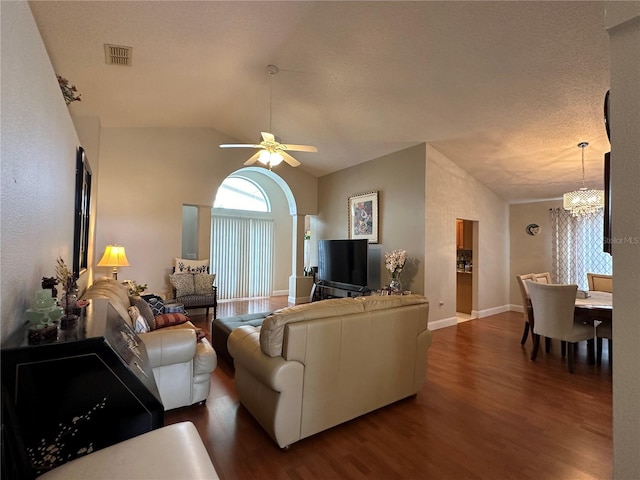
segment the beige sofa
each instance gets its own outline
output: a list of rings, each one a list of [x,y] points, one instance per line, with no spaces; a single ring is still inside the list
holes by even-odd
[[[236,388],[240,401],[282,449],[297,441],[354,418],[417,393],[425,382],[427,366],[427,351],[431,342],[431,333],[427,328],[429,304],[426,298],[418,295],[401,296],[379,296],[333,299],[283,309],[267,317],[261,327],[243,326],[231,331],[228,342],[229,351],[234,360]]]
[[[168,410],[206,401],[210,387],[210,376],[217,366],[217,355],[207,338],[197,340],[196,327],[190,322],[179,324],[138,334],[145,345],[164,409]],[[110,303],[123,319],[131,325],[128,309],[131,306],[127,288],[112,278],[102,278],[97,281],[84,292],[83,299],[108,298]]]

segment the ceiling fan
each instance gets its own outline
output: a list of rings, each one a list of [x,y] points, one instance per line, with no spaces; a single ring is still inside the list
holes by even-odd
[[[301,163],[286,151],[309,152],[317,152],[317,148],[313,146],[280,143],[276,137],[271,133],[267,132],[261,132],[262,140],[259,144],[222,144],[219,148],[256,148],[260,150],[250,157],[243,165],[251,165],[259,161],[270,168],[284,161],[293,167],[298,167]],[[266,70],[268,75],[272,78],[280,71],[276,65],[268,65]],[[269,106],[269,128],[271,131],[271,113],[272,85],[271,87]]]

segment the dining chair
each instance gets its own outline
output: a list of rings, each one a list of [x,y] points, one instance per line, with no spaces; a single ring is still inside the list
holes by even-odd
[[[608,346],[609,364],[611,367],[613,358],[612,353],[612,324],[608,322],[601,322],[596,328],[596,338],[597,364],[600,365],[602,357],[602,339],[604,338],[608,340]]]
[[[548,284],[540,283],[527,280],[527,289],[529,293],[535,317],[534,328],[534,345],[530,360],[535,361],[539,349],[540,335],[550,338],[554,338],[562,341],[562,357],[566,353],[569,373],[573,373],[574,344],[580,341],[588,341],[590,363],[593,359],[594,336],[594,329],[593,325],[587,325],[574,322],[574,314],[577,285],[573,284],[568,285]],[[568,352],[565,347],[568,343]]]
[[[589,273],[587,273],[588,286],[590,291],[600,291],[612,293],[613,292],[612,287],[612,275]]]
[[[538,283],[552,284],[550,272],[544,272],[542,273],[536,273],[532,275],[534,276],[533,280]]]
[[[533,312],[529,295],[525,281],[529,280],[533,281],[535,275],[531,273],[530,274],[516,275],[521,294],[524,318],[524,322],[525,322],[523,334],[521,340],[521,345],[525,344],[529,334],[530,326],[533,322]],[[532,343],[534,338],[532,333]]]

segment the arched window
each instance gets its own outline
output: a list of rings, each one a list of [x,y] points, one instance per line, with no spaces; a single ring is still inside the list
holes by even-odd
[[[214,208],[219,208],[250,211],[265,212],[270,212],[271,210],[267,197],[262,189],[254,182],[244,177],[234,176],[225,179],[220,186],[215,197]]]
[[[217,190],[212,213],[211,250],[212,265],[217,273],[218,299],[262,297],[271,295],[273,290],[273,263],[274,221],[271,217],[271,206],[266,192],[254,180],[238,175],[233,175],[225,179]]]

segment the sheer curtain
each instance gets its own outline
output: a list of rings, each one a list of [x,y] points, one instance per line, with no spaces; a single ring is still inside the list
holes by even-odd
[[[212,220],[212,242],[211,253],[213,272],[215,272],[219,299],[259,297],[264,296],[270,296],[272,292],[273,246],[274,225],[273,220],[269,219],[213,215]]]
[[[551,209],[552,229],[552,274],[554,282],[565,284],[576,283],[579,289],[588,290],[587,273],[593,273],[612,274],[612,256],[602,251],[603,239],[603,228],[604,214],[602,210],[595,214],[583,217],[575,217],[569,212],[561,208]]]

